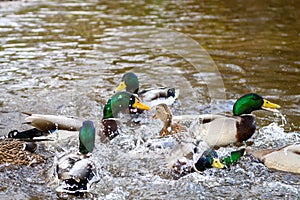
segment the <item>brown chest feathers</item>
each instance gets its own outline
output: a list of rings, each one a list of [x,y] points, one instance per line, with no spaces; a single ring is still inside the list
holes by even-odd
[[[240,121],[236,123],[237,131],[236,138],[237,142],[242,142],[248,140],[254,133],[256,129],[255,120],[255,118],[251,115],[244,115],[242,116]]]

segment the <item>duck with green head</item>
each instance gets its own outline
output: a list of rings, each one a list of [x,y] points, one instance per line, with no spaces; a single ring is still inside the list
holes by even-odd
[[[192,168],[196,171],[203,171],[209,168],[223,168],[228,167],[233,164],[237,162],[244,154],[245,150],[243,147],[242,149],[230,152],[230,155],[223,157],[219,159],[218,156],[217,152],[213,149],[209,149],[204,152],[194,165],[194,168]]]
[[[104,137],[101,138],[101,140],[105,140],[106,138],[111,139],[118,135],[118,127],[116,121],[117,116],[121,112],[127,112],[132,109],[145,110],[150,110],[150,107],[145,104],[141,103],[140,99],[134,94],[127,92],[123,91],[115,94],[110,98],[104,106],[103,111],[103,118],[102,120]],[[83,121],[76,119],[63,116],[50,115],[34,114],[24,113],[30,116],[25,119],[25,123],[35,127],[37,129],[31,129],[27,131],[19,132],[15,130],[8,134],[12,137],[17,138],[15,137],[30,138],[45,135],[57,130],[78,131],[80,128]]]
[[[224,165],[223,165],[218,157],[217,153],[212,149],[209,149],[205,151],[201,155],[198,160],[194,161],[193,157],[193,153],[188,154],[183,158],[178,159],[171,167],[171,175],[175,178],[179,178],[190,173],[197,172],[202,172],[210,168],[215,168],[220,169],[224,168]]]
[[[175,88],[165,88],[167,87],[154,88],[146,89],[139,92],[139,82],[138,78],[136,74],[132,72],[128,72],[124,74],[120,83],[118,86],[115,91],[117,92],[121,91],[125,89],[128,92],[132,93],[137,94],[140,99],[144,102],[145,102],[151,107],[152,107],[161,103],[165,103],[165,104],[169,105],[173,104],[178,97],[179,95],[179,90],[175,90]]]
[[[140,102],[139,98],[135,95],[131,93],[127,92],[119,92],[115,94],[107,101],[107,102],[104,107],[103,112],[103,117],[102,121],[103,127],[103,132],[105,137],[111,140],[119,134],[118,129],[117,123],[115,118],[117,118],[119,113],[121,112],[125,112],[129,113],[130,109],[149,110],[150,110],[150,107]],[[103,137],[102,140],[104,139]]]
[[[77,152],[72,151],[58,158],[57,164],[55,168],[55,172],[58,176],[58,178],[62,181],[55,191],[59,192],[65,192],[69,193],[78,194],[83,192],[88,191],[91,184],[90,182],[95,175],[95,165],[90,158],[92,152],[94,148],[95,142],[95,129],[92,121],[88,120],[83,122],[81,127],[79,131],[79,151]]]
[[[224,166],[220,161],[218,157],[218,155],[216,151],[212,149],[207,149],[209,150],[204,151],[200,158],[198,159],[196,163],[194,163],[194,168],[192,168],[196,171],[203,171],[210,168],[217,168],[221,169],[225,167]]]
[[[196,119],[189,129],[190,133],[197,139],[201,139],[208,143],[211,146],[224,146],[230,144],[241,142],[248,140],[254,133],[256,129],[255,121],[255,117],[251,113],[254,111],[263,109],[274,112],[278,112],[277,108],[280,108],[280,106],[276,104],[272,103],[265,99],[264,99],[258,94],[251,93],[243,96],[238,99],[235,103],[233,107],[233,115],[217,114],[208,114],[197,116]],[[177,117],[177,120],[184,117]],[[172,118],[175,119],[176,115]]]
[[[179,178],[187,174],[194,172],[202,172],[209,168],[213,168],[222,169],[230,166],[237,162],[244,154],[245,149],[244,148],[234,151],[230,152],[230,154],[226,156],[220,158],[215,150],[209,147],[205,142],[201,141],[197,141],[189,144],[184,144],[184,149],[181,143],[180,148],[181,153],[190,148],[189,153],[185,153],[184,156],[176,160],[176,162],[171,165],[171,174],[175,177]],[[172,152],[178,154],[178,149]],[[193,148],[193,151],[190,149]]]

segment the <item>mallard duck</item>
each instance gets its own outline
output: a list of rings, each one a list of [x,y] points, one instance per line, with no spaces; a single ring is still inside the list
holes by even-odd
[[[244,154],[245,150],[244,148],[234,151],[230,152],[230,155],[223,157],[219,159],[218,156],[217,152],[213,149],[210,148],[204,152],[198,160],[194,165],[194,170],[200,172],[212,167],[217,168],[224,168],[225,166],[228,167],[238,161],[240,157],[242,157]]]
[[[167,87],[154,88],[146,89],[139,92],[139,82],[138,78],[135,73],[131,72],[128,72],[124,74],[120,83],[116,89],[115,91],[117,92],[121,91],[125,89],[128,93],[129,92],[139,95],[137,96],[144,102],[151,107],[155,106],[161,103],[165,103],[165,104],[169,105],[173,104],[178,97],[179,95],[179,90],[175,90],[175,88],[165,88]]]
[[[295,173],[300,173],[300,144],[296,144],[294,145],[289,145],[279,148],[271,149],[255,150],[247,148],[246,151],[247,153],[252,155],[260,160],[266,166],[271,169],[275,169],[277,170]]]
[[[280,108],[280,106],[276,104],[270,102],[264,99],[258,94],[251,93],[243,96],[238,99],[235,103],[233,107],[233,115],[217,114],[208,114],[196,116],[196,119],[191,126],[189,130],[190,134],[194,136],[197,140],[201,139],[208,143],[211,146],[223,146],[234,143],[242,142],[248,140],[254,133],[256,129],[255,120],[254,116],[250,114],[254,111],[262,109],[274,112],[278,112],[277,108]],[[175,119],[183,119],[184,117],[178,117]]]
[[[203,171],[210,168],[224,168],[224,166],[220,161],[218,157],[218,155],[216,151],[212,149],[207,149],[209,150],[204,151],[200,158],[198,159],[196,163],[194,163],[193,169],[196,171]]]
[[[189,173],[196,172],[202,172],[206,170],[206,169],[213,168],[222,169],[226,167],[228,167],[238,161],[240,157],[242,157],[244,154],[245,149],[244,148],[231,152],[230,151],[230,155],[220,158],[218,156],[217,152],[213,149],[209,147],[206,143],[202,141],[199,141],[193,144],[194,147],[193,152],[191,152],[184,154],[184,157],[179,158],[171,167],[172,171],[171,172],[172,175],[176,177],[180,177]],[[179,151],[185,151],[188,149],[182,149]],[[179,148],[182,148],[182,144],[181,147]],[[188,147],[183,147],[186,148]]]
[[[186,155],[186,157],[177,160],[172,167],[171,172],[172,175],[178,178],[193,172],[202,172],[210,168],[215,168],[220,169],[224,168],[224,165],[223,165],[218,157],[218,155],[215,150],[211,149],[209,149],[200,154],[199,160],[194,160],[193,158],[193,154],[191,153]]]
[[[58,176],[58,178],[62,181],[56,191],[61,192],[73,193],[77,194],[81,192],[89,191],[90,183],[91,179],[95,176],[95,165],[89,157],[92,152],[94,148],[95,138],[95,130],[93,122],[87,120],[82,123],[82,126],[79,131],[79,152],[74,152],[72,151],[58,158],[56,168],[55,166],[55,171]]]
[[[160,104],[156,106],[156,111],[154,116],[153,114],[153,118],[155,119],[159,119],[164,123],[163,127],[160,132],[160,136],[165,136],[177,133],[183,131],[187,131],[187,128],[176,123],[173,123],[172,118],[172,114],[169,108],[166,104]]]
[[[237,161],[241,157],[244,152],[244,149],[232,152],[230,156],[225,157],[220,160],[218,158],[217,152],[209,147],[205,142],[201,142],[202,144],[200,145],[200,141],[196,142],[190,142],[190,145],[180,145],[176,148],[180,148],[179,153],[175,153],[175,156],[179,156],[184,155],[183,159],[178,159],[172,166],[172,173],[181,176],[188,173],[195,171],[203,171],[206,169],[214,167],[215,168],[223,168],[224,165],[228,166]],[[160,136],[171,135],[169,134],[174,134],[181,131],[187,131],[187,128],[181,125],[176,123],[172,123],[172,114],[170,110],[166,104],[160,104],[156,106],[156,112],[153,118],[159,119],[164,122],[164,126],[160,132]],[[195,158],[196,152],[200,149],[203,153],[199,155],[202,155],[198,158]],[[192,150],[191,146],[196,146],[193,153],[191,152]],[[204,149],[208,149],[207,150],[203,152]],[[174,151],[172,156],[174,157]]]
[[[37,145],[33,142],[28,142],[16,140],[5,139],[0,141],[0,164],[7,163],[9,163],[15,165],[19,165],[32,166],[46,161],[46,157],[43,156],[36,153],[34,153],[37,147]]]
[[[131,109],[150,110],[150,107],[140,102],[139,98],[135,95],[125,91],[123,92],[119,92],[113,95],[107,102],[104,106],[103,111],[103,117],[102,121],[103,127],[103,135],[106,136],[101,138],[102,141],[106,139],[106,138],[111,139],[118,135],[118,128],[116,120],[120,112],[125,112]],[[15,130],[10,133],[9,135],[14,138],[19,137],[25,138],[30,138],[39,136],[44,135],[56,130],[66,130],[69,132],[74,131],[78,131],[80,128],[83,121],[76,119],[63,116],[49,115],[36,114],[32,114],[24,113],[30,115],[25,120],[27,124],[35,127],[37,129],[32,129],[27,131],[19,132]]]
[[[107,101],[107,102],[104,107],[103,112],[103,117],[102,121],[103,127],[103,133],[106,138],[110,139],[110,140],[117,136],[119,134],[116,119],[117,118],[119,113],[121,112],[125,112],[129,113],[129,110],[132,109],[146,110],[150,110],[150,107],[140,102],[139,98],[135,95],[131,93],[127,92],[119,92],[115,94]],[[102,141],[106,139],[104,138],[100,139],[102,140]]]

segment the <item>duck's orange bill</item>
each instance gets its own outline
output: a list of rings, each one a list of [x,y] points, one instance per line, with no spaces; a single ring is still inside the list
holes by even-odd
[[[150,110],[151,108],[145,104],[141,103],[136,97],[135,100],[135,101],[133,105],[131,106],[134,108],[141,110]]]
[[[280,105],[273,103],[265,99],[263,99],[264,102],[262,106],[262,109],[267,110],[273,112],[278,112],[280,111],[276,110],[280,108]]]

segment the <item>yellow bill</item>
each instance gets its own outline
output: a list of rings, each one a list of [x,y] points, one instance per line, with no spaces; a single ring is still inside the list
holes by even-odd
[[[220,169],[224,168],[224,166],[220,161],[219,159],[215,158],[213,158],[213,160],[212,167]]]
[[[278,112],[280,111],[276,110],[280,108],[280,105],[273,103],[265,99],[263,100],[264,102],[262,106],[262,109],[267,110],[273,112]]]
[[[141,110],[150,110],[151,108],[145,104],[141,103],[138,98],[135,98],[135,101],[133,105],[131,106],[134,108]]]
[[[115,90],[115,92],[119,92],[125,89],[126,87],[126,85],[124,81],[122,81],[117,87]]]

